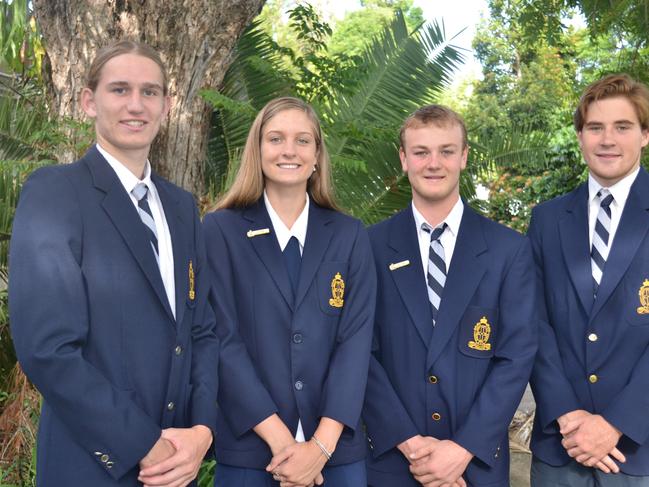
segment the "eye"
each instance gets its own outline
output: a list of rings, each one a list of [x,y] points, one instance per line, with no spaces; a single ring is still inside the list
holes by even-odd
[[[111,91],[116,94],[120,95],[126,93],[126,88],[122,87],[114,87]]]
[[[598,133],[602,131],[602,126],[588,126],[587,129],[589,132]]]
[[[275,144],[281,142],[281,138],[279,136],[273,135],[274,136],[270,136],[268,139],[269,142]]]
[[[415,151],[414,154],[417,157],[425,157],[430,153],[427,151]]]
[[[622,132],[627,131],[631,129],[631,126],[629,125],[620,125],[617,127],[618,131]]]
[[[445,149],[441,151],[442,155],[446,156],[450,156],[454,154],[456,152],[450,149]]]
[[[307,138],[298,138],[297,141],[298,144],[301,145],[309,145],[311,142],[311,140]]]
[[[153,89],[144,89],[143,91],[143,95],[147,97],[153,97],[157,96],[158,93],[157,90]]]

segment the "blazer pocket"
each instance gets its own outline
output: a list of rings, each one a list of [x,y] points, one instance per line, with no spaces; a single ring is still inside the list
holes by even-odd
[[[625,311],[626,318],[629,323],[634,326],[645,326],[649,325],[649,279],[635,279],[632,283],[628,281],[625,287],[625,292],[629,298],[629,304]]]
[[[468,356],[476,358],[489,358],[494,355],[496,331],[497,333],[498,312],[498,308],[490,308],[474,306],[469,306],[460,321],[459,328],[459,341],[458,346],[461,353]]]
[[[316,276],[317,295],[321,310],[326,314],[334,316],[339,316],[345,305],[348,267],[348,262],[344,262],[328,261],[321,264]]]

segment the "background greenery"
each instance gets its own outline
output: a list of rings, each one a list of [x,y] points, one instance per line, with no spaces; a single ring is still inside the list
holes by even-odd
[[[587,176],[570,122],[578,95],[587,84],[606,73],[624,71],[645,82],[649,80],[649,0],[606,2],[602,0],[489,0],[489,15],[478,28],[473,47],[482,66],[482,78],[457,81],[453,70],[464,61],[442,23],[424,24],[422,12],[411,0],[368,0],[342,20],[329,24],[309,3],[271,0],[241,38],[222,86],[204,90],[202,96],[214,108],[206,182],[208,194],[196,195],[205,207],[231,183],[250,123],[259,109],[277,95],[296,95],[312,103],[321,118],[333,164],[337,195],[342,207],[371,225],[408,204],[410,191],[398,163],[397,131],[404,117],[423,104],[439,102],[452,106],[465,117],[469,129],[471,150],[468,170],[462,178],[462,196],[487,215],[524,232],[534,204],[570,190]],[[9,335],[6,300],[8,280],[7,252],[13,212],[25,176],[38,165],[54,163],[55,149],[69,143],[60,128],[71,126],[85,135],[75,151],[80,152],[93,140],[87,122],[56,119],[49,113],[43,79],[45,50],[27,0],[0,0],[0,485],[34,485],[34,437],[40,399],[18,368]],[[213,462],[205,464],[199,476],[201,486],[211,485]],[[580,14],[586,20],[583,29],[569,20]],[[478,199],[477,187],[488,193],[488,199]]]

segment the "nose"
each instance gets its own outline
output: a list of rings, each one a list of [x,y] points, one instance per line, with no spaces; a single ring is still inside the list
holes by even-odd
[[[142,112],[143,108],[143,103],[142,96],[137,90],[133,90],[128,100],[127,108],[129,112],[136,113]]]
[[[284,157],[291,158],[295,156],[296,152],[294,143],[290,141],[286,141],[283,145],[282,149],[282,153]]]
[[[601,145],[608,146],[615,145],[615,140],[614,136],[615,132],[615,127],[610,126],[612,127],[605,127],[602,131],[602,137],[600,141]]]
[[[428,158],[428,162],[427,167],[431,169],[438,169],[440,166],[440,158],[441,156],[437,153],[433,151],[431,151]]]

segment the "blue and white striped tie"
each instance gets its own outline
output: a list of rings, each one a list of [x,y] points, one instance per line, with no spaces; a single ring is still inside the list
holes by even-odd
[[[143,222],[149,236],[153,251],[157,261],[159,260],[158,253],[158,240],[156,226],[147,198],[149,189],[145,183],[139,183],[133,188],[132,193],[138,202],[138,212],[142,221]]]
[[[444,249],[440,241],[441,237],[448,225],[445,223],[433,229],[427,223],[423,223],[421,229],[431,234],[427,272],[428,295],[432,310],[433,326],[435,325],[447,274]]]
[[[609,252],[609,241],[611,218],[611,211],[610,206],[614,199],[612,194],[608,190],[603,188],[596,194],[600,201],[600,208],[598,212],[597,219],[592,239],[591,258],[591,263],[594,295],[596,296],[602,277],[605,265]]]

